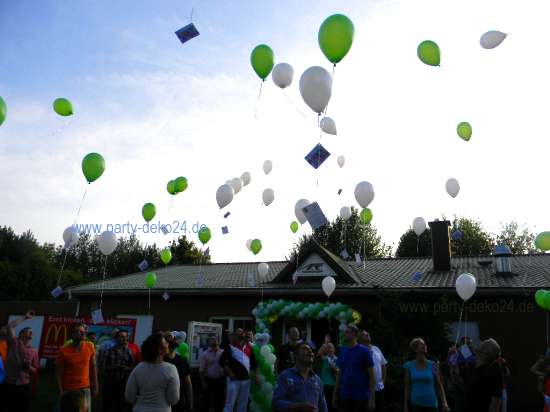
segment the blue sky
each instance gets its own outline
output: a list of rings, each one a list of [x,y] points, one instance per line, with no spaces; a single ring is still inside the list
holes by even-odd
[[[357,182],[368,179],[375,187],[374,220],[385,241],[395,244],[417,215],[429,219],[456,214],[479,218],[490,231],[498,231],[501,222],[515,220],[536,230],[548,230],[547,206],[547,108],[549,60],[545,52],[549,37],[544,19],[549,7],[545,2],[477,1],[456,2],[395,0],[362,2],[312,1],[223,2],[219,1],[21,1],[0,3],[0,36],[3,40],[0,64],[0,94],[8,104],[8,118],[0,128],[0,186],[3,202],[0,221],[20,232],[31,228],[40,241],[60,242],[62,230],[73,222],[85,185],[80,169],[81,157],[94,150],[103,154],[108,165],[103,177],[91,185],[78,222],[85,223],[141,223],[141,204],[154,201],[161,221],[200,222],[213,227],[212,249],[215,261],[283,259],[296,237],[288,228],[297,199],[317,200],[330,219],[336,216],[341,206],[356,205],[352,190]],[[317,46],[317,30],[324,18],[338,11],[346,14],[355,22],[356,36],[351,52],[336,69],[329,115],[335,119],[339,133],[336,137],[324,135],[322,142],[333,155],[316,173],[302,159],[317,142],[316,116],[303,104],[297,86],[301,73],[312,64],[331,68]],[[268,78],[258,104],[258,120],[254,116],[260,82],[248,64],[251,49],[260,42],[272,46],[278,62],[290,62],[295,68],[294,84],[287,92],[291,105]],[[232,216],[225,220],[215,204],[215,188],[245,171],[251,171],[254,182],[237,195],[229,209]],[[425,38],[437,41],[442,50],[442,67],[430,68],[416,59],[416,45]],[[494,28],[510,34],[503,44],[494,50],[484,50],[478,45],[481,34]],[[174,199],[171,210],[165,182],[181,174],[190,180],[189,190]],[[200,36],[182,46],[173,32],[188,23],[192,7]],[[74,103],[75,115],[65,120],[51,110],[52,100],[63,95]],[[456,123],[469,120],[474,130],[472,141],[465,143],[456,136]],[[458,179],[463,190],[455,200],[445,195],[444,182],[452,176]],[[264,240],[262,255],[254,258],[244,245],[250,237]],[[261,193],[267,186],[275,190],[275,202],[267,208],[261,206]],[[265,177],[260,168],[266,158],[274,161],[273,173]],[[144,242],[168,243],[168,236],[142,236]],[[346,166],[340,170],[336,165],[337,155],[346,155]],[[230,234],[222,236],[220,226],[228,225]]]

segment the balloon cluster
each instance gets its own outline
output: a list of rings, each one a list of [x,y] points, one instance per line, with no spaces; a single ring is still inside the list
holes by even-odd
[[[274,348],[269,342],[271,336],[267,333],[258,333],[256,336],[256,343],[253,347],[253,352],[258,365],[259,374],[257,383],[253,378],[251,386],[251,400],[250,408],[251,412],[257,412],[271,410],[271,402],[276,381],[275,370],[276,357]]]
[[[235,195],[240,192],[242,188],[248,185],[251,181],[251,174],[248,172],[244,172],[240,177],[236,177],[227,181],[217,189],[216,194],[216,200],[218,205],[220,209],[222,209],[231,203]]]
[[[186,178],[182,176],[180,176],[173,180],[170,180],[167,184],[167,190],[169,194],[174,195],[175,195],[182,192],[186,190],[188,186],[188,182]]]

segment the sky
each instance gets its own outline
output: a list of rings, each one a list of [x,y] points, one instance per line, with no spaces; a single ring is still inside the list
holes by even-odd
[[[148,201],[157,205],[157,221],[180,227],[178,234],[137,234],[144,243],[166,246],[185,229],[189,238],[198,242],[193,229],[204,223],[213,230],[209,247],[214,262],[283,260],[301,235],[312,232],[306,222],[295,235],[289,229],[297,199],[317,201],[329,219],[334,219],[342,206],[358,206],[352,192],[359,181],[369,181],[374,186],[373,221],[384,241],[394,247],[417,215],[430,220],[457,215],[479,219],[490,232],[498,232],[502,223],[513,220],[537,232],[548,229],[548,141],[547,104],[550,93],[547,20],[550,4],[544,0],[510,1],[373,0],[367,1],[120,1],[0,1],[0,94],[8,105],[8,115],[0,130],[0,222],[20,233],[30,229],[40,242],[62,243],[62,231],[76,221],[82,224],[142,225],[141,206]],[[349,54],[336,67],[327,115],[335,119],[338,135],[322,135],[321,142],[332,155],[316,172],[303,158],[320,141],[316,115],[303,102],[298,87],[300,76],[310,65],[332,69],[316,43],[318,30],[325,17],[343,12],[355,23],[355,39]],[[294,82],[283,92],[268,77],[258,98],[261,83],[250,66],[250,51],[260,43],[270,44],[277,62],[288,62],[294,67]],[[248,170],[253,179],[222,212],[214,200],[217,187]],[[82,174],[80,161],[89,152],[102,153],[107,165],[102,177],[88,186]],[[417,45],[426,38],[437,42],[441,50],[441,67],[423,65],[416,56]],[[490,29],[509,34],[503,43],[492,51],[480,48],[479,37]],[[52,101],[62,96],[72,100],[75,114],[67,118],[54,114]],[[166,191],[166,182],[178,176],[188,177],[189,189],[173,198]],[[182,45],[173,33],[192,20],[201,35]],[[466,143],[456,135],[456,124],[467,120],[473,127],[473,138]],[[445,181],[454,176],[462,188],[456,199],[445,193]],[[246,249],[246,240],[260,238],[264,248],[256,257]],[[273,188],[276,200],[266,208],[260,196],[265,188]],[[261,166],[266,159],[273,161],[273,171],[265,176]],[[335,159],[345,155],[345,167],[339,168]]]

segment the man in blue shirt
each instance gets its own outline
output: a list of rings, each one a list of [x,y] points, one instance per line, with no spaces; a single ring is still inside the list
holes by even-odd
[[[342,412],[363,412],[367,410],[372,411],[375,409],[375,399],[374,395],[376,387],[376,383],[373,360],[371,351],[365,346],[358,343],[358,328],[354,325],[348,325],[344,333],[347,344],[347,346],[343,347],[339,355],[337,363],[338,370],[333,398],[333,405]]]
[[[275,412],[327,412],[327,407],[322,384],[321,379],[313,372],[312,367],[314,360],[314,355],[310,346],[306,344],[300,344],[296,349],[296,362],[295,366],[284,371],[279,376],[276,388],[273,394],[272,404]]]

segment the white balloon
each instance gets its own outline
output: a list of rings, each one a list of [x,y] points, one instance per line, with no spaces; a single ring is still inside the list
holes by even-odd
[[[216,194],[216,198],[219,208],[221,209],[230,204],[233,199],[234,194],[234,190],[232,186],[228,184],[225,184],[220,186],[217,190]]]
[[[459,276],[456,280],[455,286],[458,294],[461,298],[465,301],[469,300],[475,293],[476,289],[476,278],[472,275],[468,273],[464,273]]]
[[[263,164],[263,170],[266,175],[268,175],[272,170],[273,165],[271,160],[266,160]]]
[[[426,222],[424,218],[420,217],[416,217],[413,221],[413,229],[417,236],[420,236],[427,228]]]
[[[241,176],[242,184],[243,186],[247,186],[251,181],[251,174],[248,172],[244,172]]]
[[[340,209],[340,216],[343,220],[347,220],[351,217],[352,213],[351,207],[345,206]]]
[[[323,132],[333,135],[337,135],[336,125],[333,119],[329,117],[324,117],[320,122],[320,126]]]
[[[98,247],[103,255],[109,255],[115,251],[117,244],[117,239],[115,234],[111,231],[103,231],[97,238]]]
[[[68,249],[75,245],[78,242],[79,238],[79,234],[77,228],[74,226],[69,226],[63,231],[64,248]]]
[[[295,205],[295,215],[298,220],[301,224],[305,223],[307,219],[305,215],[302,210],[302,209],[310,204],[309,200],[305,199],[300,199]]]
[[[267,276],[269,269],[269,265],[266,263],[259,263],[257,268],[260,279],[265,279],[266,275]]]
[[[272,78],[274,83],[279,87],[283,89],[291,85],[293,79],[294,71],[291,65],[287,63],[279,63],[274,66],[272,73]]]
[[[331,276],[327,276],[323,279],[322,283],[322,287],[323,291],[327,297],[330,297],[334,291],[336,287],[336,283],[333,277]]]
[[[249,251],[250,249],[251,251],[251,244],[253,240],[254,239],[249,239],[246,241],[246,245]]]
[[[235,178],[229,181],[229,185],[233,188],[234,194],[235,194],[239,193],[242,188],[242,182],[240,178],[239,177],[235,177]]]
[[[306,104],[316,113],[321,114],[326,107],[331,97],[332,79],[330,73],[322,67],[314,66],[307,69],[301,76],[299,87],[302,97]]]
[[[266,358],[266,362],[270,365],[274,365],[276,361],[276,356],[272,353],[270,353]],[[268,392],[271,392],[273,389],[272,384],[271,384],[268,382],[266,382],[263,386],[262,384],[262,389],[265,389],[267,393]],[[264,386],[265,384],[265,388]]]
[[[445,187],[447,192],[451,197],[455,198],[458,194],[460,190],[460,186],[458,181],[454,178],[451,178],[447,180]]]
[[[343,156],[338,156],[337,161],[338,166],[341,168],[344,166],[345,162],[345,157]]]
[[[501,44],[506,38],[507,34],[496,30],[492,30],[483,34],[480,39],[480,45],[485,49],[491,49],[495,48]]]
[[[372,184],[366,181],[362,181],[356,185],[354,193],[356,199],[359,204],[362,208],[366,208],[373,200],[375,195],[374,190]]]
[[[273,189],[269,188],[267,189],[265,189],[262,194],[263,204],[264,202],[265,206],[269,206],[274,200],[274,193]]]

